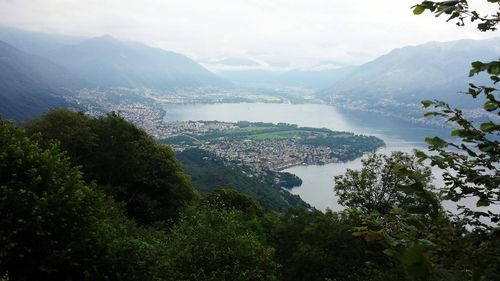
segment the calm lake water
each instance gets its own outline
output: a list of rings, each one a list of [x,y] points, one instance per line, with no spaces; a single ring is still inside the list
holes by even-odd
[[[444,132],[419,126],[387,117],[354,111],[344,111],[328,105],[308,104],[276,104],[242,103],[240,104],[209,104],[169,105],[164,106],[166,113],[164,121],[211,120],[234,122],[241,121],[264,122],[271,122],[275,123],[282,122],[311,127],[327,128],[338,131],[348,131],[360,134],[377,136],[386,142],[386,147],[379,150],[384,154],[396,150],[409,152],[416,148],[421,148],[425,146],[423,139],[428,136],[443,135]],[[302,186],[291,189],[292,193],[300,195],[302,199],[318,209],[323,210],[329,208],[333,210],[342,209],[337,203],[333,188],[333,180],[334,176],[343,174],[347,169],[358,169],[361,165],[361,158],[348,162],[323,165],[296,166],[285,170],[300,177],[303,181]]]

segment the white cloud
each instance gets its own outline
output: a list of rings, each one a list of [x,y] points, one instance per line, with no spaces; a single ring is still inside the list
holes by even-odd
[[[445,23],[443,18],[436,19],[431,15],[414,16],[409,8],[419,0],[382,0],[378,1],[360,0],[153,0],[0,0],[0,25],[13,26],[30,30],[89,36],[109,34],[121,39],[139,41],[155,46],[182,53],[199,60],[217,57],[243,57],[267,62],[271,65],[288,65],[303,67],[325,64],[341,65],[362,63],[398,47],[423,43],[429,41],[444,41],[465,38],[482,38],[494,36],[493,33],[480,33],[471,25],[462,29],[451,23]],[[472,0],[471,4],[478,4],[486,1]]]

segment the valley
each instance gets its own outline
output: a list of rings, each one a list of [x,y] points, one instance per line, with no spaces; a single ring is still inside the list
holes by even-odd
[[[360,65],[347,65],[319,66],[309,69],[271,68],[264,62],[234,58],[216,60],[192,59],[182,54],[156,48],[140,43],[120,40],[108,35],[89,38],[53,35],[6,28],[0,28],[0,101],[2,117],[20,122],[35,117],[52,108],[65,107],[95,117],[115,112],[144,130],[157,141],[171,144],[179,153],[200,149],[230,168],[267,182],[267,186],[298,186],[298,179],[286,176],[289,172],[301,178],[302,186],[290,190],[318,209],[337,208],[331,181],[331,177],[344,173],[346,166],[357,168],[364,153],[371,151],[411,150],[424,145],[423,139],[428,136],[449,137],[450,124],[440,118],[424,117],[420,100],[437,97],[462,108],[464,116],[476,120],[499,120],[496,114],[481,109],[482,105],[474,100],[465,102],[466,96],[457,92],[466,88],[468,83],[484,83],[487,76],[466,77],[472,60],[487,60],[498,56],[497,38],[446,42],[435,42],[399,48]],[[332,131],[350,132],[344,139],[353,142],[337,145]],[[253,129],[245,132],[243,120]],[[323,136],[314,130],[331,130]],[[290,129],[288,124],[296,124],[296,128]],[[196,164],[200,164],[204,161],[202,156]],[[259,129],[268,131],[259,135]],[[324,203],[326,197],[333,199]]]

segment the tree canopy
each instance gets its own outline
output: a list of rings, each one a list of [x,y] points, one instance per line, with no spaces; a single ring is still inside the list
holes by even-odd
[[[133,222],[129,221],[114,204],[94,184],[86,184],[79,168],[72,166],[67,156],[54,144],[45,149],[35,141],[30,139],[22,129],[15,128],[12,124],[0,120],[0,214],[0,276],[7,275],[10,280],[144,280],[152,278],[155,252],[161,247],[156,232],[138,229]]]
[[[343,175],[335,177],[335,191],[339,199],[340,204],[351,209],[355,209],[367,214],[375,211],[385,215],[390,212],[392,208],[410,208],[420,206],[419,196],[403,192],[401,186],[408,184],[411,179],[398,173],[398,169],[404,168],[413,170],[418,176],[420,182],[424,184],[424,189],[431,190],[431,170],[418,162],[416,157],[400,152],[393,152],[390,156],[379,154],[371,154],[366,159],[362,159],[362,168],[359,170],[349,170]]]
[[[143,225],[169,224],[178,217],[180,213],[196,196],[195,192],[180,163],[176,160],[174,152],[168,146],[158,144],[142,130],[138,128],[118,115],[112,113],[102,117],[90,118],[81,113],[71,111],[64,109],[58,109],[47,113],[39,119],[28,122],[24,126],[31,135],[36,136],[46,147],[56,142],[67,152],[74,164],[81,166],[87,180],[96,182],[106,193],[125,205],[128,215]]]

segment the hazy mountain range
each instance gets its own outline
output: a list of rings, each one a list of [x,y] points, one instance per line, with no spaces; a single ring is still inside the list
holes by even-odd
[[[318,95],[327,99],[332,99],[334,103],[356,103],[374,107],[393,102],[397,104],[419,103],[422,99],[441,99],[459,106],[468,106],[473,105],[470,98],[456,92],[467,90],[469,82],[482,83],[488,83],[488,77],[484,75],[479,77],[467,77],[473,61],[491,61],[500,57],[500,38],[485,40],[464,40],[449,42],[433,42],[422,45],[400,48],[358,67],[348,75],[325,90],[319,91]]]
[[[74,85],[81,85],[78,81],[63,68],[47,59],[21,51],[15,48],[10,45],[0,41],[0,112],[2,116],[19,120],[37,116],[51,107],[66,105],[61,96],[68,93],[64,88]]]
[[[196,62],[183,55],[148,46],[138,43],[120,41],[110,36],[105,36],[87,39],[29,32],[3,27],[0,31],[0,90],[0,111],[6,118],[22,119],[37,115],[55,104],[63,104],[61,97],[71,90],[83,88],[108,87],[150,88],[160,90],[206,86],[223,86],[229,84]]]
[[[0,111],[3,116],[20,120],[37,115],[51,107],[65,104],[63,97],[78,89],[118,87],[137,88],[148,88],[162,92],[180,88],[185,89],[209,86],[233,89],[248,88],[298,87],[316,91],[318,97],[332,103],[352,108],[393,113],[410,114],[412,110],[419,110],[419,102],[424,99],[439,98],[461,106],[478,106],[456,92],[467,89],[468,82],[486,82],[487,77],[471,78],[467,76],[472,61],[479,60],[489,61],[500,57],[500,38],[484,40],[464,40],[440,43],[435,42],[422,45],[400,48],[363,65],[335,69],[275,71],[245,68],[258,66],[263,62],[253,62],[248,59],[229,58],[209,61],[220,66],[227,65],[229,70],[220,70],[214,73],[184,55],[133,42],[124,42],[109,36],[86,38],[37,33],[8,28],[0,28]]]
[[[137,43],[122,42],[110,36],[103,36],[86,40],[78,44],[65,46],[47,53],[47,57],[56,63],[64,67],[74,74],[89,82],[89,84],[101,87],[120,87],[164,89],[186,87],[194,87],[208,85],[220,86],[224,85],[224,81],[194,61],[183,55],[171,52]]]
[[[236,70],[216,71],[220,76],[236,85],[247,87],[297,87],[316,90],[323,89],[330,86],[350,74],[355,68],[354,66],[349,66],[335,69],[315,70],[300,70],[276,71],[256,69],[252,70]]]

